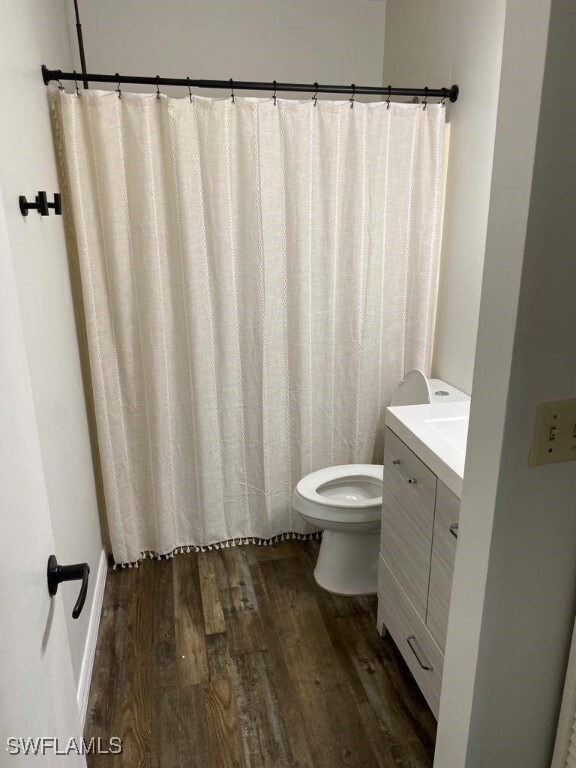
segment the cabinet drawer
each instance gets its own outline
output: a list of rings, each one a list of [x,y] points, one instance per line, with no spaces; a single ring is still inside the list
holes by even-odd
[[[384,464],[383,499],[381,537],[381,553],[392,572],[409,598],[420,617],[425,621],[429,579],[437,477],[390,429],[386,429]]]
[[[439,479],[437,486],[437,490],[432,552],[427,618],[426,623],[432,635],[442,650],[445,648],[451,593],[453,571],[457,540],[457,525],[459,517],[460,501]]]
[[[434,641],[424,623],[419,617],[407,597],[381,556],[379,566],[378,613],[378,629],[381,633],[383,628],[389,631],[436,718],[438,717],[443,667],[443,654]]]

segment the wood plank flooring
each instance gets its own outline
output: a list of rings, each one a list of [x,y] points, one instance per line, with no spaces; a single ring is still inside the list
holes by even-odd
[[[312,579],[318,543],[289,541],[268,547],[248,546],[177,556],[167,561],[145,561],[136,569],[110,571],[107,581],[85,732],[85,738],[118,736],[124,741],[121,755],[93,755],[88,758],[88,768],[379,768],[429,768],[433,761],[436,723],[390,638],[378,636],[375,623],[376,598],[344,598],[322,591]]]

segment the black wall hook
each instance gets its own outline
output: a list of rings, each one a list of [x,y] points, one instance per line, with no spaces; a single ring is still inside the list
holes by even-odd
[[[37,210],[41,216],[49,216],[49,209],[53,209],[56,215],[61,215],[62,213],[61,197],[60,193],[54,193],[54,202],[48,203],[47,194],[45,191],[39,191],[33,203],[28,202],[26,196],[19,196],[19,204],[20,210],[23,216],[28,216],[28,210]]]
[[[51,555],[48,560],[47,571],[48,590],[50,595],[54,596],[57,592],[59,584],[64,581],[78,580],[82,580],[80,591],[78,598],[72,612],[72,616],[75,620],[80,616],[86,599],[90,569],[88,563],[81,563],[64,566],[59,565],[55,555]]]

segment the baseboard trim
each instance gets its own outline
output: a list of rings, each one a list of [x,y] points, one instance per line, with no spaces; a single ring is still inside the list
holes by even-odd
[[[108,567],[106,551],[102,550],[98,566],[95,583],[94,594],[85,645],[77,692],[77,700],[82,730],[84,729],[91,681],[101,614]]]

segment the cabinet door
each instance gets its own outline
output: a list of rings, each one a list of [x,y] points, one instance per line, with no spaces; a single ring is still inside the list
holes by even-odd
[[[445,646],[450,603],[453,571],[457,541],[457,528],[459,516],[460,500],[438,479],[437,488],[430,580],[427,618],[426,622],[430,632],[440,647],[444,652]]]
[[[421,618],[425,622],[429,579],[436,487],[436,475],[388,428],[385,443],[382,522],[381,533],[381,553],[388,566]]]

